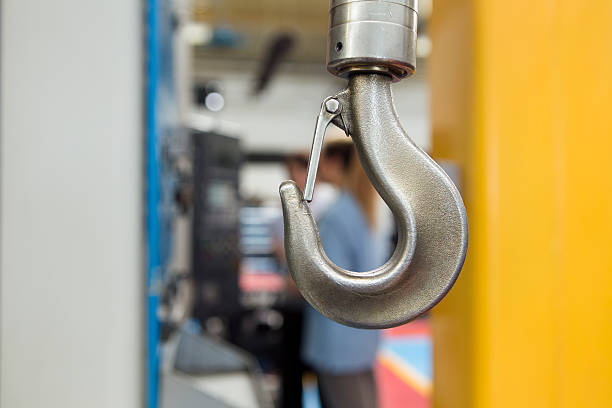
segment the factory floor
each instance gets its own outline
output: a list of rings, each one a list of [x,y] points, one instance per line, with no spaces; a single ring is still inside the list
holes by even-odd
[[[406,325],[384,331],[380,349],[375,370],[379,395],[379,408],[424,408],[429,407],[429,401],[432,385],[432,349],[430,327],[427,319],[420,319]],[[304,385],[304,408],[320,408],[316,388],[316,381],[307,381]]]

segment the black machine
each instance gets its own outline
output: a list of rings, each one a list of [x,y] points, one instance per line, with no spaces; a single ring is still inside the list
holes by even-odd
[[[192,131],[193,159],[193,189],[192,259],[194,286],[194,317],[211,330],[210,322],[217,326],[227,327],[229,321],[240,311],[238,281],[240,260],[239,241],[239,219],[240,205],[238,191],[238,177],[241,160],[240,148],[238,139],[214,133]]]
[[[280,376],[279,388],[274,395],[280,406],[298,406],[301,399],[302,366],[299,357],[299,345],[301,337],[301,313],[303,306],[300,301],[291,302],[284,298],[284,277],[280,273],[280,268],[272,253],[273,247],[272,237],[280,219],[280,209],[252,206],[242,206],[239,195],[239,170],[244,163],[238,139],[211,132],[191,131],[192,169],[191,175],[192,197],[193,208],[192,225],[192,249],[193,317],[200,322],[206,334],[227,341],[256,357],[258,364],[264,372]],[[192,363],[192,356],[184,360]]]

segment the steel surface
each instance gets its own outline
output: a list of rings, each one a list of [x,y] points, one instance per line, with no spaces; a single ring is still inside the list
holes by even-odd
[[[410,140],[400,123],[394,108],[391,90],[391,77],[380,74],[355,74],[350,77],[348,88],[334,97],[340,101],[342,121],[353,139],[363,166],[373,184],[394,214],[398,231],[398,244],[391,258],[382,266],[372,271],[360,273],[342,269],[328,259],[322,247],[316,224],[300,190],[294,182],[284,182],[280,188],[285,224],[285,247],[290,273],[305,299],[324,315],[346,325],[363,328],[382,328],[396,326],[412,320],[435,305],[450,289],[457,278],[466,255],[468,228],[464,205],[454,184],[439,166]]]
[[[414,72],[416,65],[417,20],[416,1],[398,0],[365,1],[355,0],[351,1],[331,1],[330,22],[327,49],[327,68],[332,74],[344,77],[355,71],[364,72],[385,71],[396,80],[409,76]]]

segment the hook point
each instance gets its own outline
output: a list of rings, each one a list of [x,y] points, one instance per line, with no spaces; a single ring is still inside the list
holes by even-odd
[[[283,202],[288,201],[298,201],[298,202],[303,200],[303,196],[301,190],[293,180],[286,180],[281,183],[279,190],[280,195]]]

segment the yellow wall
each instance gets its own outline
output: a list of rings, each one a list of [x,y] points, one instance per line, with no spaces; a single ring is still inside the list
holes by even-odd
[[[568,1],[435,0],[431,29],[434,50],[430,65],[434,153],[437,158],[454,160],[463,168],[463,191],[470,223],[470,245],[464,271],[450,295],[434,311],[434,406],[444,407],[612,407],[612,3],[608,0]]]

